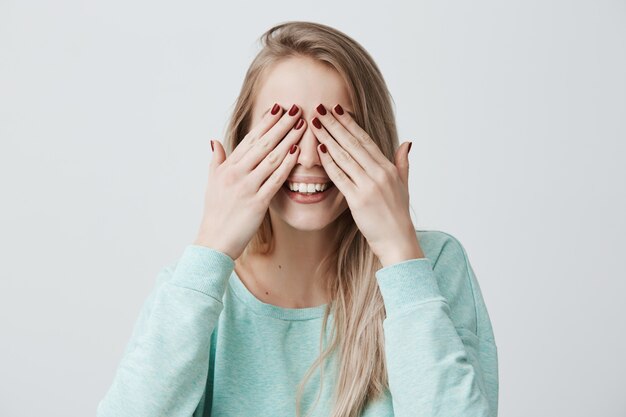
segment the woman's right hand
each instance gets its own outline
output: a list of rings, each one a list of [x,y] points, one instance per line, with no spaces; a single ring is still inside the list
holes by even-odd
[[[282,107],[275,105],[276,114],[272,114],[272,109],[268,110],[257,125],[253,127],[227,158],[222,144],[218,140],[213,140],[214,152],[209,169],[208,183],[206,188],[203,215],[200,229],[194,244],[208,247],[225,253],[234,260],[239,257],[260,226],[272,199],[284,184],[295,165],[300,150],[296,144],[305,130],[304,125],[306,121],[301,118],[301,109],[294,104],[289,112],[284,112]],[[289,153],[293,144],[296,148],[294,153]],[[299,120],[300,128],[295,129]]]

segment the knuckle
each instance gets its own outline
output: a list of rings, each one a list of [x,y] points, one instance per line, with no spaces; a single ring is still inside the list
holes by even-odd
[[[233,168],[222,173],[223,177],[223,182],[226,186],[230,187],[234,185],[237,181],[238,175],[235,168]]]
[[[348,180],[348,178],[344,171],[340,169],[335,169],[335,177],[338,178],[337,182],[342,182]]]
[[[347,145],[350,149],[355,150],[361,146],[361,143],[359,139],[351,135],[349,135],[348,139],[348,143]]]
[[[274,150],[268,155],[267,160],[270,165],[273,166],[277,163],[279,159],[279,155],[278,150]]]
[[[368,142],[369,140],[370,139],[368,134],[364,131],[361,131],[357,133],[357,138],[359,142],[363,144]]]
[[[282,185],[282,179],[280,171],[274,171],[274,173],[269,177],[268,181],[269,181],[271,185],[275,186],[280,185]]]
[[[347,161],[346,162],[350,160],[350,154],[344,150],[343,149],[339,151],[339,155],[338,156],[339,160],[343,161]]]
[[[263,151],[266,151],[271,148],[272,144],[270,138],[264,137],[259,143]]]
[[[240,143],[245,142],[249,142],[247,143],[251,144],[255,143],[258,139],[258,134],[256,133],[257,132],[253,130],[246,134],[243,139]]]
[[[373,169],[373,171],[371,174],[375,181],[379,184],[387,184],[390,178],[389,179],[390,176],[388,170],[384,168],[376,167],[378,168]]]
[[[258,191],[258,187],[257,187],[255,182],[253,181],[243,181],[243,183],[239,186],[242,188],[243,192],[244,195],[242,195],[243,199],[240,201],[247,201],[250,197],[254,197],[254,195],[256,195]]]

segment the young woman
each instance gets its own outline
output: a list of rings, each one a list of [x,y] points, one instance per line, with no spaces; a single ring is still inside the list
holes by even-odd
[[[307,22],[287,22],[269,29],[262,37],[263,47],[247,72],[227,131],[226,148],[218,141],[210,141],[214,154],[210,166],[203,216],[196,240],[185,248],[180,258],[162,270],[153,291],[145,302],[109,391],[98,406],[98,416],[167,417],[320,416],[342,417],[497,416],[498,399],[497,350],[491,323],[479,286],[462,244],[447,232],[415,230],[409,214],[408,155],[411,143],[399,145],[390,96],[381,73],[370,56],[356,41],[329,26]]]

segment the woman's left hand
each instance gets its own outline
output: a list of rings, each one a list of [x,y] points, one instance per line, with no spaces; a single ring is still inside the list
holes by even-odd
[[[406,260],[425,257],[419,244],[409,211],[408,172],[408,152],[411,144],[402,144],[395,152],[395,165],[382,153],[377,145],[346,111],[337,112],[337,105],[330,113],[321,103],[317,108],[317,118],[322,125],[313,120],[311,129],[319,141],[318,152],[326,173],[346,199],[356,224],[381,262],[385,266]],[[326,153],[320,149],[324,146],[328,149]]]

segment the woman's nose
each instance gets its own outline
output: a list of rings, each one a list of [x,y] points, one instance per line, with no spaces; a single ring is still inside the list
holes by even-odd
[[[302,165],[305,167],[311,167],[317,165],[322,166],[322,165],[317,148],[320,143],[319,141],[313,132],[314,127],[310,122],[305,125],[305,131],[297,144],[300,148],[300,152],[298,156],[298,164]]]

